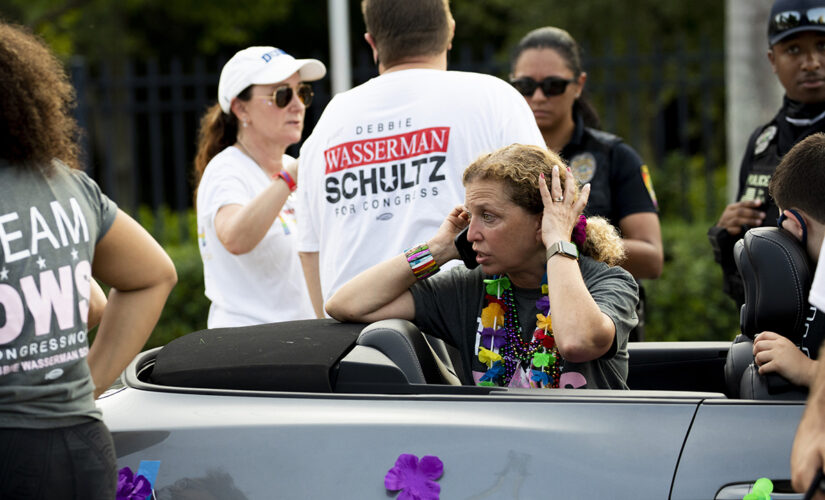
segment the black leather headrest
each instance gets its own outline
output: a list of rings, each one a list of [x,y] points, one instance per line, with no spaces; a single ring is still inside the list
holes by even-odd
[[[404,374],[410,383],[460,385],[458,378],[444,367],[420,330],[411,322],[399,319],[388,319],[375,322],[364,328],[358,337],[356,343],[362,346],[373,347],[393,361]]]
[[[744,282],[745,302],[740,312],[740,326],[742,333],[751,338],[763,331],[772,331],[787,337],[796,344],[800,341],[804,332],[805,317],[808,311],[807,294],[810,288],[812,276],[812,266],[805,250],[797,239],[783,229],[772,227],[750,229],[734,247],[734,259]]]

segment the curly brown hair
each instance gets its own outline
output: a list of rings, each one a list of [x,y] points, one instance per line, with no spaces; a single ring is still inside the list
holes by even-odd
[[[544,173],[547,180],[551,178],[553,165],[559,166],[560,179],[563,184],[568,174],[565,163],[559,155],[547,149],[532,145],[512,144],[480,157],[464,170],[462,183],[466,185],[476,180],[496,180],[505,184],[505,191],[512,202],[533,214],[543,213],[544,206],[539,189],[539,174]],[[615,227],[602,217],[588,217],[586,231],[587,237],[582,252],[599,261],[614,265],[620,264],[625,255],[623,243]],[[578,200],[579,190],[577,185],[574,197]]]
[[[48,173],[51,169],[52,161],[57,159],[74,168],[79,168],[79,148],[76,143],[80,130],[71,112],[75,104],[75,93],[63,65],[43,42],[25,27],[8,24],[0,21],[0,158],[17,167],[40,169]]]

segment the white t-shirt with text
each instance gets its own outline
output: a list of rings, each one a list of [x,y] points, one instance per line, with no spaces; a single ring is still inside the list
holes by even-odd
[[[481,155],[513,143],[545,145],[532,113],[523,97],[504,81],[492,76],[466,72],[425,69],[410,69],[386,73],[333,98],[301,149],[299,171],[299,203],[298,207],[299,251],[318,252],[322,291],[325,299],[358,273],[432,237],[452,208],[465,202],[461,177],[464,169]]]
[[[213,158],[207,166],[198,188],[197,203],[198,243],[204,267],[205,294],[212,302],[207,323],[209,328],[241,326],[291,320],[315,318],[296,248],[296,227],[293,192],[261,242],[250,252],[240,255],[232,255],[218,239],[215,229],[215,215],[222,206],[234,204],[246,205],[273,181],[254,161],[237,148],[228,147]],[[284,164],[293,159],[285,154]]]

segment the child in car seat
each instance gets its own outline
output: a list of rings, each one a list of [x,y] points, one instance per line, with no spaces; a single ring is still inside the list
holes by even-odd
[[[823,195],[825,181],[825,134],[818,133],[810,136],[793,147],[784,157],[770,180],[769,192],[780,209],[780,216],[777,225],[788,231],[798,239],[815,266],[818,260],[825,230],[825,199]],[[760,374],[778,373],[796,385],[810,387],[816,372],[818,350],[825,334],[825,313],[811,306],[806,321],[806,330],[799,346],[787,338],[774,332],[766,331],[759,334],[753,344],[754,359]]]

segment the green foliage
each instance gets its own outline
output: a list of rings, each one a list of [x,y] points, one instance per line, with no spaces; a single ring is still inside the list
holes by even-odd
[[[7,20],[27,25],[43,36],[60,56],[82,55],[92,60],[138,56],[157,56],[171,53],[181,57],[202,53],[214,54],[226,47],[234,48],[256,44],[282,45],[292,39],[298,39],[299,32],[292,32],[289,25],[299,24],[294,29],[307,28],[303,23],[296,23],[296,18],[306,18],[294,9],[295,0],[238,0],[231,2],[216,0],[179,0],[171,2],[162,0],[5,0],[2,15]],[[316,33],[323,36],[326,27],[315,19]],[[273,27],[281,27],[278,33],[288,32],[271,41]]]
[[[573,2],[562,0],[451,0],[451,6],[456,22],[456,45],[468,44],[477,45],[478,40],[488,41],[500,48],[497,55],[500,62],[508,62],[511,48],[530,30],[544,26],[555,26],[568,30],[574,38],[586,47],[610,48],[625,53],[629,43],[637,44],[639,50],[650,51],[657,47],[667,49],[683,44],[684,34],[702,34],[702,39],[716,47],[722,47],[724,32],[724,3],[717,0],[699,0],[692,2],[667,2],[648,0],[628,0],[620,2],[613,0],[589,0],[585,2]]]
[[[150,232],[162,246],[185,246],[196,241],[197,237],[196,229],[197,221],[195,211],[190,209],[182,213],[170,210],[166,205],[154,211],[147,206],[140,206],[136,218],[146,230]]]
[[[666,156],[662,164],[651,170],[652,179],[659,203],[660,217],[663,221],[689,220],[715,220],[725,206],[725,168],[714,168],[709,171],[704,156],[696,155],[688,157],[678,152],[672,152]],[[707,181],[708,174],[712,178]],[[708,185],[712,187],[710,193]]]
[[[205,329],[210,301],[204,296],[203,268],[196,241],[191,239],[189,243],[165,245],[165,249],[174,262],[178,275],[178,282],[168,298],[160,319],[147,344],[145,349],[164,345],[173,339],[196,330]]]
[[[194,210],[181,213],[174,212],[165,207],[154,212],[147,207],[141,207],[138,212],[137,219],[156,239],[164,248],[174,262],[178,276],[178,283],[170,294],[158,323],[144,349],[165,345],[173,339],[196,330],[205,329],[210,301],[204,296],[203,266],[197,245],[196,224],[196,216]]]
[[[666,341],[689,340],[704,341],[733,339],[738,329],[738,314],[734,302],[722,292],[722,269],[714,262],[711,248],[706,235],[707,230],[713,223],[705,220],[691,223],[676,219],[662,221],[665,263],[662,275],[659,279],[644,282],[647,300],[646,341]]]

